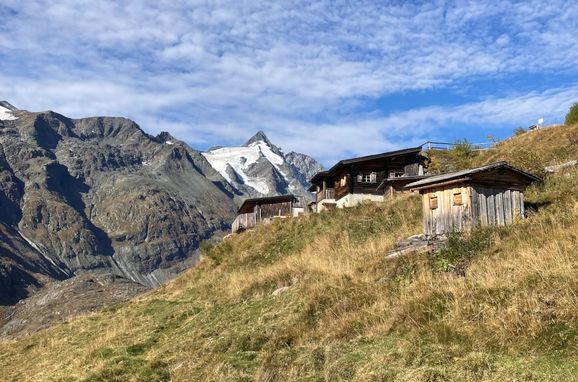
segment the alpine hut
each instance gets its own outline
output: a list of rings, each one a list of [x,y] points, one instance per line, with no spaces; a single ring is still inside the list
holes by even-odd
[[[309,190],[315,194],[314,209],[318,212],[335,207],[339,208],[353,206],[364,201],[382,202],[385,197],[406,191],[403,186],[416,180],[424,178],[424,168],[428,158],[419,146],[412,148],[342,160],[337,163],[328,170],[317,173],[311,180],[311,186]]]
[[[238,215],[232,225],[232,232],[237,233],[254,227],[262,223],[267,222],[275,218],[279,218],[297,216],[305,212],[304,210],[302,198],[290,194],[276,196],[246,199],[238,210]]]
[[[514,167],[505,162],[497,162],[486,166],[428,177],[408,184],[406,188],[419,192],[422,196],[424,234],[430,236],[457,231],[466,231],[476,226],[505,225],[511,224],[514,220],[524,216],[524,192],[527,186],[534,182],[540,180],[536,176]]]

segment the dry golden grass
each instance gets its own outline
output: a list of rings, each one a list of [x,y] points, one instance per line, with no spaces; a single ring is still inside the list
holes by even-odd
[[[0,380],[162,381],[166,380],[241,381],[389,381],[483,380],[494,381],[578,380],[578,210],[578,172],[572,170],[550,177],[527,193],[528,201],[540,207],[530,217],[511,227],[476,233],[451,243],[447,251],[434,256],[414,255],[391,259],[383,257],[396,240],[421,232],[420,199],[413,195],[380,205],[371,204],[295,219],[281,221],[229,238],[219,245],[206,246],[200,265],[158,290],[129,303],[70,321],[18,341],[0,343]],[[517,156],[516,145],[533,143],[544,163],[571,158],[575,144],[558,139],[559,130],[549,130],[558,136],[553,142],[535,132],[504,142],[493,152],[479,153],[467,160],[478,163]],[[439,261],[459,261],[466,274],[442,270]]]

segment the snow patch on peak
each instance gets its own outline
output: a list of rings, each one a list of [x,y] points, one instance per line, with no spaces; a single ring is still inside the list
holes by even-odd
[[[217,170],[229,183],[234,184],[237,182],[229,175],[228,168],[232,169],[242,180],[244,184],[254,189],[261,194],[269,194],[269,188],[265,179],[253,178],[247,175],[247,171],[251,165],[255,163],[262,157],[268,158],[263,152],[259,144],[246,147],[226,147],[202,153],[202,154],[216,171]]]
[[[294,166],[295,157],[302,154],[293,153],[290,160],[290,156],[284,154],[280,148],[271,143],[263,132],[259,132],[241,146],[235,147],[216,147],[202,153],[212,167],[233,187],[246,196],[259,196],[283,194],[288,192],[309,197],[307,175],[301,173],[303,169],[308,170],[309,163],[319,166],[317,162],[308,156],[302,156],[310,160],[300,160],[300,166]]]
[[[2,105],[0,105],[0,120],[16,120],[17,118],[12,114],[13,110]]]

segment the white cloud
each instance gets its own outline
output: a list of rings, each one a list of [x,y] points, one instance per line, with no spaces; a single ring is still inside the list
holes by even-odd
[[[283,147],[310,152],[327,162],[335,158],[383,150],[416,142],[431,132],[428,128],[461,124],[523,124],[535,110],[545,109],[544,115],[564,112],[575,91],[558,83],[552,91],[544,93],[501,95],[451,107],[409,107],[408,111],[389,114],[367,108],[367,100],[419,90],[429,90],[447,87],[458,88],[472,78],[497,78],[522,73],[575,74],[578,61],[578,27],[574,21],[578,16],[578,4],[564,1],[528,1],[523,3],[464,1],[416,4],[402,2],[396,5],[372,1],[347,2],[317,1],[142,1],[3,0],[0,11],[0,97],[31,110],[53,109],[74,117],[100,114],[130,116],[150,132],[169,130],[177,137],[199,145],[238,143],[260,128],[269,132]]]

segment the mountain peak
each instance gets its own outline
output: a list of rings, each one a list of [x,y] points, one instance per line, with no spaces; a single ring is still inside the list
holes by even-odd
[[[15,111],[19,109],[17,108],[8,102],[6,101],[0,101],[0,107],[2,107],[11,111]]]
[[[262,130],[260,130],[244,144],[244,146],[248,146],[256,142],[260,141],[265,143],[271,146],[272,144],[266,135]]]
[[[175,139],[171,134],[165,131],[160,132],[155,138],[155,142],[156,141],[159,143],[167,143],[171,142],[172,143]]]

